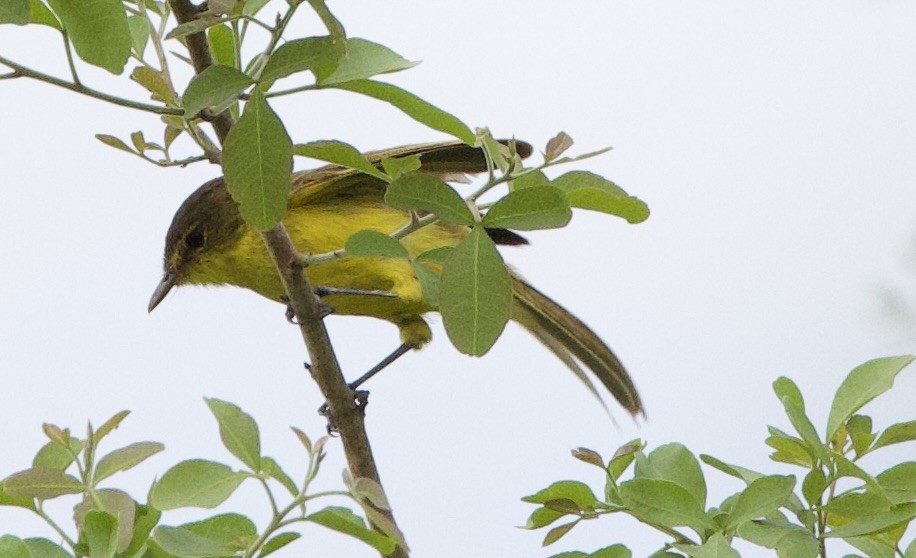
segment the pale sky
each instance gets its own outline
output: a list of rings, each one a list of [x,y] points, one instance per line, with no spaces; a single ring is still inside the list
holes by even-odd
[[[415,556],[542,556],[624,542],[643,557],[665,540],[647,528],[620,517],[584,522],[553,547],[540,548],[544,532],[519,530],[534,507],[518,500],[559,479],[578,479],[602,490],[601,472],[569,457],[569,449],[584,445],[607,456],[632,437],[647,439],[650,449],[675,440],[722,460],[775,474],[805,472],[769,462],[765,424],[791,429],[770,386],[782,374],[799,383],[816,426],[822,431],[833,392],[850,369],[870,358],[916,352],[916,4],[902,0],[725,2],[431,2],[336,2],[330,3],[352,36],[369,38],[423,64],[404,73],[385,77],[475,125],[542,145],[561,129],[576,139],[575,153],[613,146],[613,152],[579,166],[611,179],[649,203],[653,216],[640,226],[581,211],[564,230],[529,234],[532,246],[504,251],[504,257],[530,281],[593,326],[628,366],[645,402],[649,420],[636,424],[612,404],[617,427],[563,366],[521,329],[513,326],[483,360],[464,357],[451,348],[438,319],[431,347],[406,357],[371,383],[368,427],[388,497]],[[26,467],[43,442],[42,421],[82,430],[88,417],[96,425],[123,408],[134,413],[109,440],[108,450],[140,440],[161,440],[168,450],[114,480],[141,501],[151,480],[182,459],[204,457],[239,466],[221,446],[203,396],[237,403],[260,422],[263,450],[297,475],[304,456],[288,425],[319,437],[325,424],[315,412],[322,398],[302,367],[305,353],[297,329],[285,323],[282,307],[239,289],[179,289],[149,316],[145,305],[160,276],[164,234],[178,205],[198,185],[219,173],[209,165],[163,170],[97,143],[93,133],[161,135],[157,119],[32,81],[0,81],[0,150],[5,165],[1,209],[0,375],[3,379],[0,478]],[[338,138],[364,149],[446,139],[379,103],[346,93],[320,92],[275,103],[295,141]],[[327,322],[344,370],[354,379],[398,344],[396,328],[371,319],[331,317]],[[49,73],[67,75],[60,40],[49,30],[2,26],[0,54]],[[909,369],[892,392],[864,410],[881,427],[912,418],[916,370]],[[298,555],[313,547],[323,555],[376,556],[369,546],[309,525],[303,539],[278,556]],[[0,507],[0,534],[55,536],[24,511]],[[262,521],[268,504],[253,483],[226,503],[225,510],[248,509]],[[337,441],[330,443],[318,488],[338,488],[344,461]],[[87,69],[83,79],[97,87],[143,100],[139,86]],[[863,465],[873,473],[916,455],[913,444],[896,446]],[[706,470],[711,506],[741,487],[717,471]],[[175,525],[213,512],[168,512],[162,522]],[[300,17],[293,31],[321,33],[313,17]],[[50,506],[66,522],[73,501]],[[742,544],[743,556],[771,556],[769,552]]]

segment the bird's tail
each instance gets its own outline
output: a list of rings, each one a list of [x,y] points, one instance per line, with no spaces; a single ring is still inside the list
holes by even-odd
[[[513,273],[511,274],[514,303],[512,310],[512,319],[520,324],[552,352],[600,399],[593,383],[582,369],[580,363],[590,370],[622,406],[632,414],[644,413],[638,393],[629,375],[617,357],[593,331],[568,311]]]

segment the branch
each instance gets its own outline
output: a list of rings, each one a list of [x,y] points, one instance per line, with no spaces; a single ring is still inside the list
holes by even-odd
[[[349,388],[339,366],[323,321],[324,314],[320,300],[314,293],[305,274],[301,257],[281,222],[268,232],[262,233],[262,238],[275,264],[298,322],[309,356],[312,376],[324,396],[340,436],[350,472],[356,478],[368,478],[380,484],[380,478],[374,460],[365,426],[363,409],[355,403],[355,393]],[[186,36],[188,50],[196,72],[200,73],[213,63],[204,33],[194,33]],[[194,19],[199,12],[188,0],[168,0],[179,24]],[[229,111],[223,111],[212,121],[220,142],[224,142],[233,123]],[[397,529],[391,510],[376,510],[391,525]],[[408,552],[399,546],[390,557],[406,558]]]
[[[133,101],[98,91],[81,84],[68,81],[24,67],[0,55],[0,63],[10,68],[14,72],[1,76],[5,79],[24,77],[34,79],[54,85],[85,95],[121,106],[162,115],[171,115],[182,116],[184,113],[182,109],[158,106]]]
[[[205,33],[200,32],[185,35],[187,47],[196,73],[199,74],[213,64]],[[169,0],[169,4],[179,24],[195,20],[200,11],[188,0]],[[227,111],[222,111],[212,122],[213,127],[222,143],[233,125],[231,114]]]

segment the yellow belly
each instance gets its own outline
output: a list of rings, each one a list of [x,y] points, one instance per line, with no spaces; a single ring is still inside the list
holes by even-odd
[[[394,292],[396,298],[361,295],[331,295],[326,298],[337,314],[370,316],[393,322],[401,327],[403,336],[425,337],[418,331],[412,334],[404,329],[411,327],[421,314],[437,309],[423,300],[421,286],[408,261],[389,258],[345,258],[340,260],[309,266],[306,270],[311,285]],[[301,254],[322,254],[342,248],[349,237],[357,231],[368,229],[390,234],[408,222],[408,214],[369,200],[347,200],[340,203],[325,203],[290,209],[283,222],[293,242]],[[273,300],[280,300],[284,293],[280,279],[257,231],[246,227],[243,237],[233,248],[209,257],[210,261],[195,268],[205,270],[206,275],[190,278],[190,283],[207,284],[230,284],[250,289]],[[401,240],[411,256],[439,247],[456,245],[467,233],[467,228],[440,224],[422,228]]]

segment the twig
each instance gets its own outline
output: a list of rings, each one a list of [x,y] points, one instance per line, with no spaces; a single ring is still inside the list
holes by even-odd
[[[184,113],[182,109],[158,106],[133,101],[95,90],[79,83],[70,82],[20,65],[0,55],[0,63],[14,70],[13,74],[8,74],[3,78],[7,79],[19,77],[26,77],[54,85],[117,105],[161,115],[169,115],[182,116]]]
[[[66,32],[62,32],[62,36],[63,40],[68,64],[74,84],[81,86],[82,84],[77,72],[70,42],[69,37]]]
[[[196,73],[199,74],[213,64],[205,33],[199,32],[186,35],[185,40]],[[179,24],[188,22],[196,19],[198,12],[189,0],[169,0],[169,4]],[[211,123],[221,141],[225,140],[233,124],[232,116],[227,110],[217,116]]]

